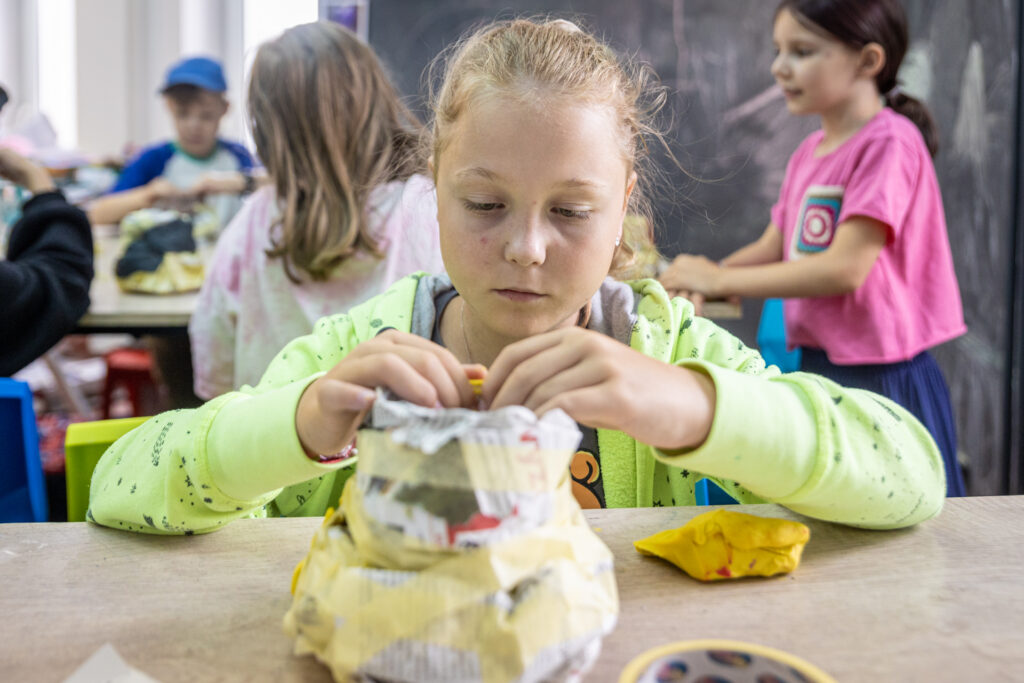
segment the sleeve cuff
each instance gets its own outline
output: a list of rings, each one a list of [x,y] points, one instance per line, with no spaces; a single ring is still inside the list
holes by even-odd
[[[749,490],[767,499],[780,500],[800,489],[810,477],[815,465],[818,440],[813,408],[797,386],[731,370],[700,361],[687,361],[678,365],[706,374],[713,382],[716,390],[715,416],[708,437],[701,446],[680,455],[658,454],[667,463],[711,476],[738,482]]]
[[[349,459],[322,464],[309,458],[302,447],[295,430],[295,415],[298,402],[307,386],[320,375],[314,375],[304,380],[290,383],[284,387],[256,395],[242,395],[227,403],[218,413],[210,429],[207,446],[209,471],[214,484],[226,495],[240,501],[255,500],[270,492],[317,477],[352,463]]]

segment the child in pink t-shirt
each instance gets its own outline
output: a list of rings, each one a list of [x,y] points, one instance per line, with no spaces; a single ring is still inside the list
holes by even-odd
[[[820,116],[822,128],[804,140],[789,161],[779,198],[763,236],[716,264],[699,256],[680,255],[661,277],[666,289],[696,298],[738,296],[784,297],[788,345],[802,350],[802,370],[824,375],[842,384],[868,389],[886,395],[910,410],[933,434],[945,458],[948,496],[965,495],[963,477],[956,459],[956,440],[948,389],[939,367],[927,350],[966,332],[948,238],[940,192],[931,158],[937,150],[936,130],[925,105],[899,91],[896,77],[909,40],[905,13],[897,0],[783,0],[776,11],[773,36],[777,54],[771,68],[792,114]]]
[[[387,289],[392,283],[414,271],[443,272],[437,221],[436,193],[419,152],[421,124],[405,106],[372,50],[352,33],[330,21],[293,27],[258,49],[251,72],[247,105],[258,154],[267,169],[270,184],[252,195],[219,239],[190,325],[195,393],[206,399],[258,382],[271,360],[292,339],[310,333],[315,322],[326,315],[340,313]]]

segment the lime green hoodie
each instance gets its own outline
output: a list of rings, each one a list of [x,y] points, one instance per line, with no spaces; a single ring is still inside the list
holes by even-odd
[[[670,299],[656,280],[630,282],[636,307],[629,345],[645,355],[708,374],[716,386],[716,411],[710,434],[702,446],[681,454],[667,454],[613,430],[598,430],[602,477],[608,507],[694,504],[694,482],[706,474],[742,502],[776,502],[811,517],[869,528],[898,528],[927,519],[941,511],[945,489],[943,463],[931,436],[912,415],[888,399],[865,391],[844,388],[818,376],[802,373],[780,374],[774,366],[767,368],[759,354],[710,321],[693,315],[693,305],[681,298]],[[319,320],[312,334],[291,342],[272,362],[258,385],[220,396],[197,409],[173,411],[156,416],[114,443],[95,468],[88,519],[106,526],[153,533],[206,533],[241,517],[321,515],[336,502],[353,463],[321,464],[306,457],[295,432],[294,415],[304,389],[360,343],[386,328],[412,330],[416,297],[423,275],[419,274],[401,280],[387,291],[344,314]]]

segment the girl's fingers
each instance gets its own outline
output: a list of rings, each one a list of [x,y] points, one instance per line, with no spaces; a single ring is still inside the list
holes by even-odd
[[[401,397],[423,405],[466,406],[473,404],[473,392],[465,370],[453,354],[443,347],[427,339],[394,330],[388,330],[369,342],[359,345],[349,357],[356,356],[365,358],[377,355],[392,353],[397,355],[418,372],[435,388],[435,396],[432,402],[424,403],[409,396]],[[375,378],[393,390],[386,376]],[[342,361],[337,368],[346,362]]]
[[[609,401],[607,389],[599,384],[581,387],[552,396],[534,411],[538,416],[542,416],[551,410],[558,408],[564,411],[577,422],[596,429],[612,429],[623,430],[617,419],[617,414],[614,408],[614,401]]]
[[[589,334],[576,330],[561,330],[535,336],[511,345],[501,352],[489,371],[483,389],[483,397],[492,410],[508,405],[524,405],[532,391],[544,381],[578,363],[581,357],[581,350],[578,345],[566,342],[566,336],[576,333]]]
[[[488,371],[487,367],[481,364],[468,364],[462,366],[467,379],[485,379],[488,375]]]
[[[695,292],[691,292],[689,299],[694,307],[694,314],[699,316],[702,315],[705,299],[705,295]]]
[[[340,381],[329,377],[325,377],[319,389],[319,402],[322,410],[329,413],[339,413],[352,412],[363,413],[371,407],[375,399],[375,394],[371,389],[347,382]]]
[[[444,373],[432,368],[411,350],[395,348],[390,351],[368,355],[339,364],[330,374],[332,378],[357,384],[368,388],[385,387],[402,399],[424,406],[433,407],[442,402],[442,397],[446,382],[449,398],[455,391],[451,381]]]
[[[397,343],[419,349],[434,356],[440,363],[451,382],[451,386],[455,389],[454,395],[446,389],[443,393],[442,404],[448,407],[461,406],[469,406],[475,403],[472,387],[469,383],[465,368],[448,349],[428,339],[407,333],[400,333],[395,331],[394,336],[398,341]],[[482,370],[486,375],[486,368]]]
[[[296,417],[296,430],[305,449],[311,453],[333,453],[349,443],[374,401],[376,387],[385,387],[402,399],[431,408],[439,404],[458,405],[459,392],[440,359],[430,350],[397,344],[381,344],[375,353],[352,354],[337,365],[326,375],[315,381],[302,396]],[[458,365],[459,380],[466,384],[468,396],[473,396],[465,371]]]
[[[602,370],[599,363],[591,363],[584,361],[554,375],[536,385],[522,404],[535,412],[539,416],[548,409],[540,410],[559,396],[571,394],[572,392],[597,386],[609,379],[608,374]],[[606,401],[614,405],[615,401],[606,387],[603,393]],[[580,421],[579,416],[570,413],[571,417]]]

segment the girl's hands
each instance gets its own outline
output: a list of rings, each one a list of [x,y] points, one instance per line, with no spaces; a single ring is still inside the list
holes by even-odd
[[[707,438],[714,417],[715,391],[713,382],[703,374],[652,359],[600,333],[578,328],[566,328],[531,337],[506,347],[491,366],[483,386],[483,399],[493,409],[516,404],[524,405],[540,415],[554,408],[561,408],[576,421],[594,427],[620,430],[642,442],[666,451],[698,446]]]
[[[423,406],[470,407],[475,403],[468,377],[482,375],[484,369],[477,366],[463,366],[449,351],[429,340],[395,330],[387,330],[373,339],[362,343],[323,376],[309,385],[300,399],[296,414],[296,431],[305,450],[311,454],[331,454],[339,451],[350,443],[374,400],[376,387],[386,387],[403,399]]]

